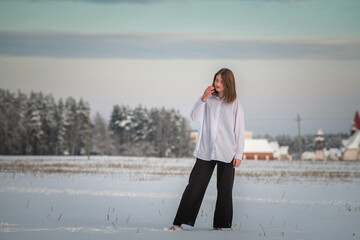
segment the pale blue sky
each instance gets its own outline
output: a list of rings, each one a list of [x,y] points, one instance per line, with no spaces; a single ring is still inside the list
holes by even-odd
[[[222,67],[228,67],[235,72],[239,96],[245,108],[246,128],[255,134],[297,134],[297,126],[294,120],[298,111],[303,118],[301,130],[305,133],[315,133],[320,127],[325,132],[348,132],[355,111],[360,109],[360,1],[344,0],[295,0],[291,1],[271,0],[238,1],[186,0],[173,1],[149,0],[138,1],[54,0],[1,0],[0,5],[0,87],[15,91],[19,88],[25,92],[33,90],[53,94],[56,98],[72,96],[90,101],[93,116],[98,110],[104,117],[109,118],[113,104],[144,105],[150,107],[172,107],[180,110],[187,117],[193,104],[210,82],[215,72]]]
[[[45,0],[35,1],[5,1],[0,2],[0,30],[14,30],[18,31],[31,30],[45,30],[102,33],[156,33],[208,35],[223,38],[250,39],[280,39],[353,38],[360,38],[360,33],[358,29],[360,22],[359,12],[360,8],[360,1],[344,0],[328,0],[270,1],[263,0],[245,1],[196,0],[190,1],[148,1],[148,3],[130,3],[118,1],[120,3],[100,3],[103,1],[49,1]]]

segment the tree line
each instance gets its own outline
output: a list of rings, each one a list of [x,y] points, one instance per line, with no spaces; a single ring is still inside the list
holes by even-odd
[[[83,155],[87,153],[103,155],[121,155],[167,157],[178,157],[189,156],[193,150],[186,120],[178,111],[154,108],[149,110],[141,106],[133,108],[123,105],[115,105],[111,114],[111,118],[108,123],[98,112],[92,120],[90,117],[90,105],[81,99],[77,102],[73,97],[69,97],[65,100],[60,99],[56,102],[52,95],[45,95],[40,92],[32,92],[28,95],[20,91],[13,93],[8,90],[0,89],[0,154],[5,155]]]
[[[84,155],[88,153],[95,155],[117,155],[140,156],[169,157],[183,157],[191,155],[194,147],[189,134],[189,129],[187,121],[178,111],[158,108],[147,109],[140,105],[134,108],[124,105],[114,105],[111,115],[110,121],[106,121],[98,112],[92,120],[90,116],[90,105],[81,99],[77,102],[72,96],[64,100],[60,99],[56,102],[52,95],[45,95],[40,92],[32,92],[28,95],[18,91],[14,93],[0,88],[0,154],[5,155]],[[259,136],[254,138],[265,138],[271,141],[276,141],[282,146],[289,146],[290,155],[298,155],[298,136],[280,135],[275,137],[267,135]],[[345,133],[325,134],[325,148],[341,148],[343,139],[350,137]],[[315,134],[302,135],[303,151],[313,151],[315,147]]]

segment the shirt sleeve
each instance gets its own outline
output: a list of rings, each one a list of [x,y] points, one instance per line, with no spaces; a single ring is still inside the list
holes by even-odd
[[[244,152],[245,138],[245,131],[244,112],[242,106],[240,102],[238,102],[238,105],[236,110],[235,119],[235,130],[234,128],[235,133],[235,137],[236,149],[235,158],[238,159],[242,160],[243,152]]]
[[[193,121],[195,121],[200,122],[202,119],[204,114],[205,108],[205,106],[206,102],[203,102],[200,97],[199,99],[195,104],[191,112],[190,116]]]

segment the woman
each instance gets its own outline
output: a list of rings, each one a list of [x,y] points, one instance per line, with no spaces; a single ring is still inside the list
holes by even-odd
[[[243,154],[245,133],[243,108],[236,97],[235,79],[231,70],[225,68],[218,71],[215,75],[213,81],[213,85],[206,88],[202,96],[196,103],[191,113],[191,119],[200,123],[200,127],[198,133],[198,139],[194,155],[197,159],[190,175],[189,182],[184,192],[175,218],[171,230],[182,230],[181,225],[184,224],[194,226],[206,189],[216,165],[217,165],[217,191],[218,191],[213,223],[213,230],[222,230],[222,228],[231,228],[233,215],[232,196],[235,168],[240,166]]]

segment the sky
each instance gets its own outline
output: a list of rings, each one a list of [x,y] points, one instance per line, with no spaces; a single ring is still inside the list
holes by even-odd
[[[57,99],[64,99],[70,96],[89,102],[92,116],[99,112],[105,119],[109,119],[114,105],[120,105],[175,108],[188,118],[191,109],[206,87],[211,84],[214,73],[224,67],[231,69],[235,74],[238,97],[244,107],[246,129],[256,135],[297,135],[297,113],[301,118],[301,133],[306,134],[315,134],[319,128],[325,133],[348,132],[356,110],[360,111],[360,1],[346,0],[191,0],[36,0],[0,0],[0,87],[15,92],[19,90],[26,93],[41,91],[45,94],[51,94]],[[191,127],[197,128],[192,122]]]

